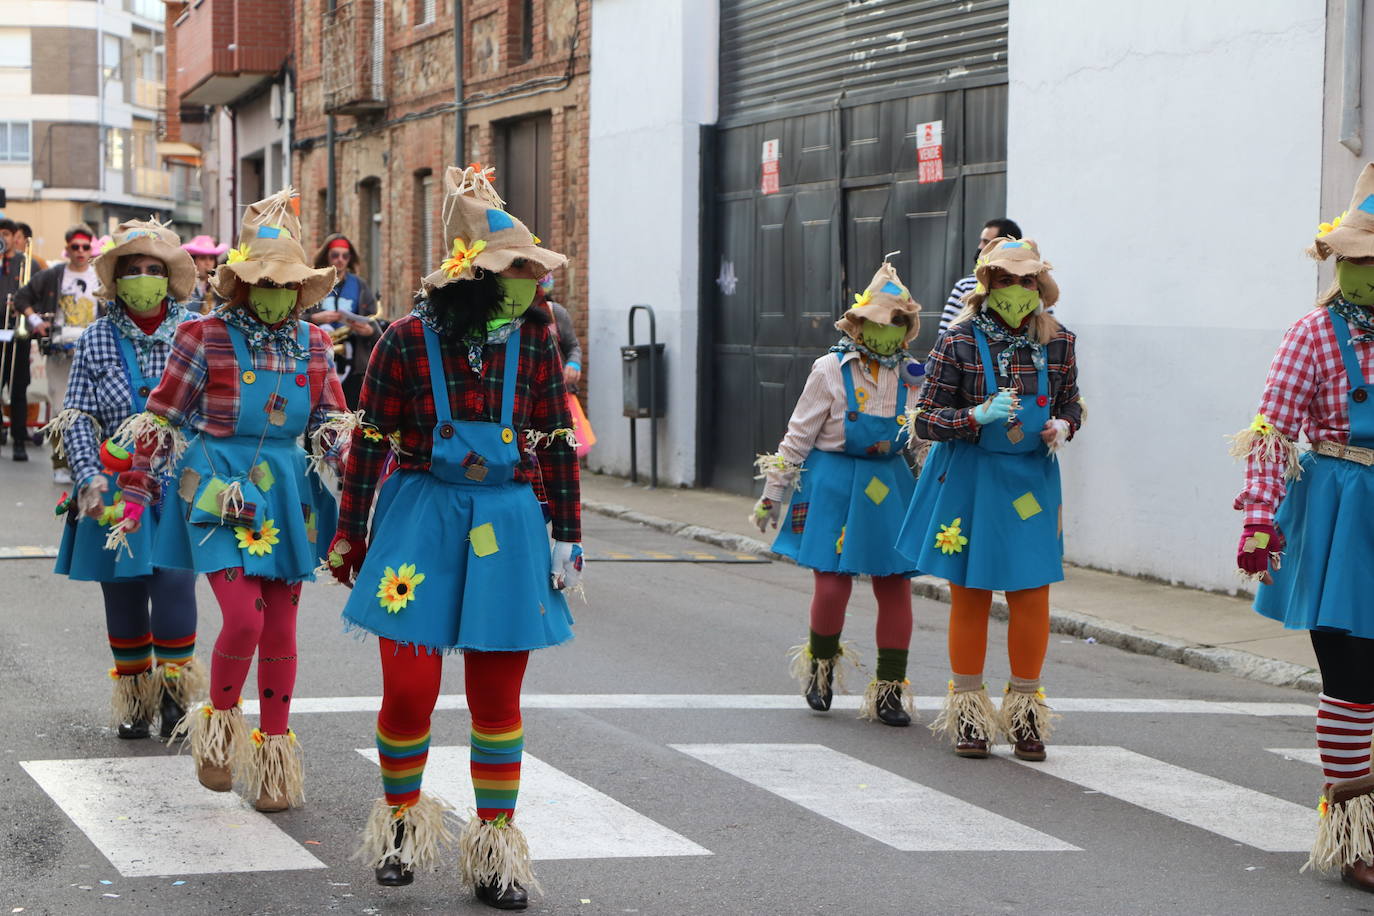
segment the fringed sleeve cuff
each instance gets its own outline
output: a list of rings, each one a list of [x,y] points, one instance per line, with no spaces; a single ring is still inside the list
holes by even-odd
[[[345,462],[348,448],[355,430],[370,429],[375,433],[376,429],[365,422],[362,409],[350,412],[333,412],[310,433],[311,448],[307,460],[307,469],[323,477],[337,475]]]
[[[526,431],[526,442],[532,448],[539,448],[546,445],[550,445],[557,440],[565,441],[567,447],[574,450],[580,446],[573,429],[565,427],[555,429],[549,433],[531,429]]]
[[[1250,425],[1236,434],[1228,437],[1231,441],[1230,455],[1238,459],[1253,458],[1260,462],[1283,467],[1283,479],[1290,481],[1299,479],[1301,472],[1299,460],[1300,454],[1297,444],[1278,430],[1263,414],[1257,414]]]
[[[754,465],[759,473],[754,477],[765,481],[763,496],[779,502],[785,498],[793,491],[801,488],[800,476],[803,470],[802,465],[778,453],[757,455]]]
[[[138,450],[150,456],[150,468],[155,471],[169,470],[177,465],[187,446],[187,440],[179,428],[171,424],[166,418],[145,410],[128,418],[120,425],[112,438],[115,443],[129,450]]]
[[[83,419],[89,420],[92,425],[97,441],[103,434],[101,423],[92,414],[75,408],[67,408],[62,410],[39,431],[46,437],[55,457],[63,460],[69,456],[64,443],[64,435]]]

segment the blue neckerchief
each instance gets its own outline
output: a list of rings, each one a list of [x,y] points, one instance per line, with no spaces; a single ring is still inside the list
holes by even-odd
[[[294,315],[275,327],[270,327],[263,323],[245,307],[224,305],[212,311],[211,315],[222,320],[243,332],[250,350],[255,351],[267,349],[269,345],[275,345],[277,350],[289,359],[309,360],[309,350],[301,346],[298,339],[298,323]]]
[[[1374,342],[1374,317],[1369,308],[1351,303],[1338,296],[1328,307],[1337,315],[1359,328],[1363,333],[1351,337],[1351,343],[1368,342]]]

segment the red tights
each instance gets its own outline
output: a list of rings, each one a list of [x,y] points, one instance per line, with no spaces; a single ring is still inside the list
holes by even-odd
[[[291,697],[297,673],[296,619],[301,583],[289,584],[279,580],[246,575],[240,567],[207,574],[208,579],[222,612],[223,624],[212,654],[210,698],[215,709],[228,709],[236,704],[246,683],[249,668],[256,652],[258,660],[258,683],[260,702],[260,728],[265,734],[278,735],[287,732]]]
[[[876,629],[876,644],[879,648],[906,650],[909,646],[913,625],[910,584],[908,579],[900,575],[873,577],[871,586],[878,605],[878,615]],[[854,577],[838,573],[814,572],[815,588],[810,613],[810,627],[813,632],[826,636],[838,634],[843,630],[847,605],[851,594]]]

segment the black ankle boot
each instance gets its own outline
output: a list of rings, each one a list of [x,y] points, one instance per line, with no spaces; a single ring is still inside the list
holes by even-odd
[[[828,667],[824,679],[819,674],[819,662],[813,658],[810,665],[811,677],[804,696],[811,709],[818,711],[826,711],[830,709],[833,698],[833,691],[834,663]],[[833,661],[838,662],[838,656]]]
[[[375,869],[375,879],[377,884],[390,887],[411,885],[414,877],[413,871],[404,867],[397,856],[391,856]],[[405,833],[405,822],[397,819],[394,823],[394,847],[400,849]]]
[[[162,740],[167,741],[171,739],[174,730],[185,714],[185,709],[177,701],[169,687],[164,682],[160,706],[160,728],[159,733]]]
[[[28,461],[27,448],[27,443],[22,435],[15,435],[13,445],[13,460],[17,462],[24,462]]]
[[[528,894],[518,882],[514,882],[502,891],[499,881],[488,884],[478,884],[475,889],[477,898],[482,902],[496,909],[509,910],[522,910],[528,907]]]
[[[911,718],[902,704],[902,688],[897,688],[880,693],[876,702],[876,714],[878,719],[886,725],[897,727],[910,726]]]
[[[134,720],[129,722],[119,724],[117,731],[118,737],[122,739],[145,739],[149,737],[150,733],[150,725],[148,721],[144,720]]]

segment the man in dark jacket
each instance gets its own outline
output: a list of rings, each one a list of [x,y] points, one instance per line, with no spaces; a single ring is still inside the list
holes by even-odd
[[[10,428],[13,433],[13,457],[15,461],[27,461],[28,434],[26,425],[28,408],[27,391],[30,380],[29,353],[32,345],[28,327],[14,301],[14,296],[18,292],[23,259],[13,251],[10,242],[18,225],[9,220],[0,220],[0,303],[3,307],[4,320],[0,330],[0,384],[8,389]],[[0,426],[0,443],[4,442],[4,428]]]

